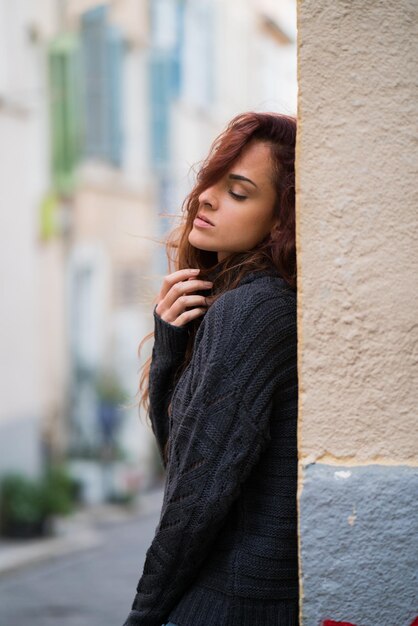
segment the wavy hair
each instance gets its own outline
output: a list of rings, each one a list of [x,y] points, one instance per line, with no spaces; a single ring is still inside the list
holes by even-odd
[[[207,157],[200,166],[194,187],[182,204],[182,221],[168,234],[165,242],[169,272],[187,268],[200,268],[199,279],[209,279],[214,282],[208,300],[210,306],[222,293],[235,287],[244,275],[250,272],[274,268],[292,289],[296,290],[295,197],[295,149],[297,125],[295,117],[276,113],[258,112],[246,112],[235,116],[213,142]],[[276,193],[274,215],[277,219],[272,231],[251,250],[231,254],[218,263],[216,251],[207,251],[196,248],[189,243],[188,236],[193,227],[193,221],[199,210],[199,196],[206,189],[214,184],[224,176],[249,143],[259,141],[270,145],[273,168],[273,182]],[[202,320],[201,316],[188,323],[189,337],[184,360],[176,372],[176,381],[191,359],[195,335]],[[151,356],[143,365],[138,391],[141,395],[140,405],[149,410],[148,382]],[[144,342],[155,334],[150,332],[139,344],[138,356]],[[204,291],[195,293],[207,295]]]

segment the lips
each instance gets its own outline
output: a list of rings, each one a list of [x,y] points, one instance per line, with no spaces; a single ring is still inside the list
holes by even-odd
[[[214,225],[210,220],[200,213],[196,215],[198,216],[197,217],[202,220],[212,225]]]

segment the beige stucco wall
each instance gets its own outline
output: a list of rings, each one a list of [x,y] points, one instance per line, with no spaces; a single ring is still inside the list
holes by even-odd
[[[301,626],[323,625],[328,620],[366,626],[381,624],[408,625],[416,622],[416,564],[414,544],[418,531],[418,519],[415,494],[418,489],[416,415],[418,400],[417,354],[418,316],[418,138],[416,122],[418,115],[418,3],[408,0],[394,3],[388,0],[298,0],[298,84],[297,207],[299,372],[300,390],[298,442],[300,459],[298,500]]]
[[[417,352],[418,332],[418,189],[416,121],[418,117],[418,4],[410,0],[365,2],[361,0],[298,0],[298,42],[299,116],[297,205],[299,329],[300,415],[299,446],[303,462],[413,464],[417,457],[416,410],[418,403]]]

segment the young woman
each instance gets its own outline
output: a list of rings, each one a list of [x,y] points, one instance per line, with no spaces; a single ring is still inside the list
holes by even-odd
[[[124,626],[238,626],[297,626],[298,618],[297,505],[297,400],[298,396],[296,302],[295,199],[294,171],[296,126],[295,118],[278,114],[249,112],[236,116],[214,143],[198,174],[196,185],[186,200],[183,223],[168,242],[175,250],[175,270],[165,277],[154,310],[154,345],[148,372],[144,371],[140,386],[149,388],[149,415],[166,471],[164,498],[159,522],[149,549],[132,607]]]

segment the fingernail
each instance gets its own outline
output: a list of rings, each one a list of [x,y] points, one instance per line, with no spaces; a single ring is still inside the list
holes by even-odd
[[[201,270],[199,269],[191,269],[191,271],[190,269],[191,273],[196,273],[196,274]]]

